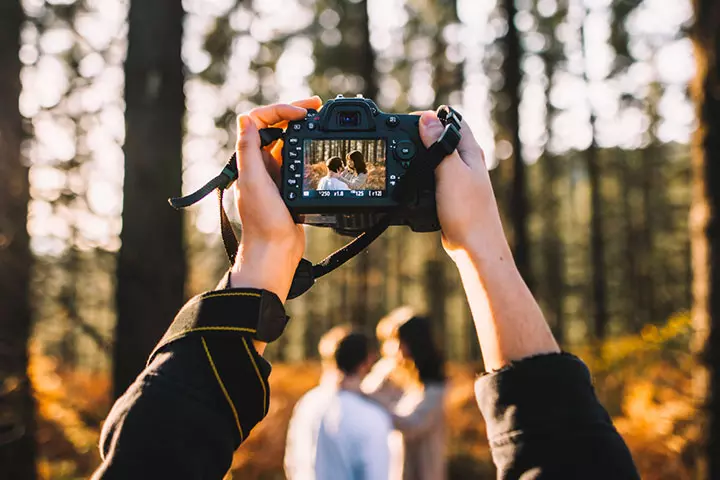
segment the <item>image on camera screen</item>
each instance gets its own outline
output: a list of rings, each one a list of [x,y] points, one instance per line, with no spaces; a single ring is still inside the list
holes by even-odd
[[[327,197],[383,197],[386,193],[386,141],[382,139],[335,139],[331,140],[304,140],[304,165],[303,198]]]

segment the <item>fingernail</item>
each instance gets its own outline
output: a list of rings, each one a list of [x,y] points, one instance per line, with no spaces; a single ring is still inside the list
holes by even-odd
[[[252,121],[248,115],[240,115],[238,122],[239,132],[242,133],[251,125],[248,123]]]
[[[437,117],[431,114],[426,114],[421,117],[421,121],[424,127],[432,129],[442,125]]]

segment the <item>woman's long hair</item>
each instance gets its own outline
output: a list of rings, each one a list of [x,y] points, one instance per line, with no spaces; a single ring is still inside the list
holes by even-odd
[[[398,327],[397,334],[399,341],[407,347],[409,354],[417,372],[420,380],[423,384],[445,382],[446,378],[444,357],[434,341],[430,320],[428,318],[420,316],[414,316],[406,322]]]
[[[358,174],[367,173],[367,169],[365,161],[362,153],[359,150],[355,150],[347,154],[347,159],[352,161],[353,163],[352,169]]]

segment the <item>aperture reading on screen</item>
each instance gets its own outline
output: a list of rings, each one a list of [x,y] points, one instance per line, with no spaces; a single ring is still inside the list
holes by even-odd
[[[304,175],[302,196],[306,198],[345,197],[351,198],[366,197],[384,197],[386,193],[386,143],[384,139],[335,139],[331,140],[304,140]]]

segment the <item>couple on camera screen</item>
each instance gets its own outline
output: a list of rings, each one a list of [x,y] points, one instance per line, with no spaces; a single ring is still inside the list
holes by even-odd
[[[339,156],[334,156],[325,161],[328,172],[318,183],[318,190],[359,190],[363,189],[367,180],[368,176],[366,163],[363,155],[358,149],[346,154],[345,161]]]

